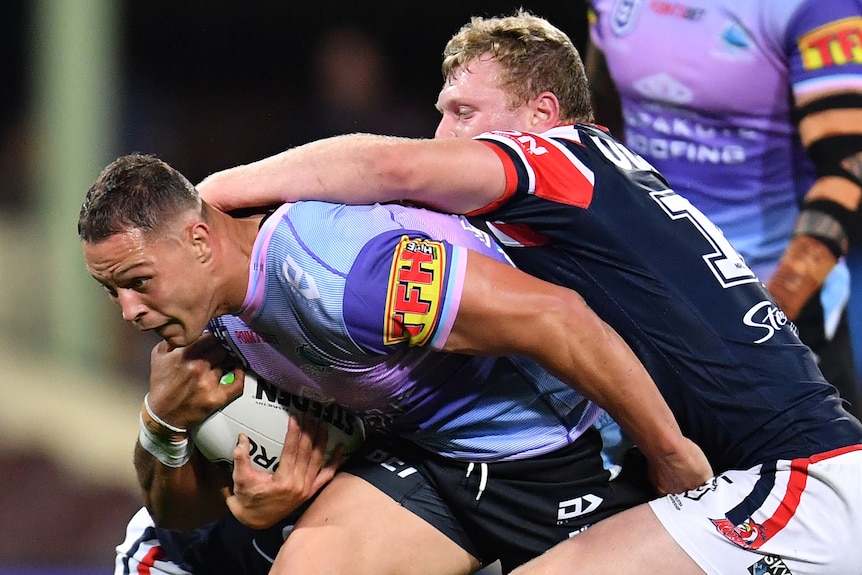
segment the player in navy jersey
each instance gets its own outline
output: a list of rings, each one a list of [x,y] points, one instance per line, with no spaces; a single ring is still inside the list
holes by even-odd
[[[355,202],[404,200],[471,216],[471,221],[497,238],[520,268],[574,290],[627,341],[655,379],[685,432],[702,446],[718,474],[699,489],[670,495],[607,519],[527,564],[519,573],[727,573],[731,572],[860,573],[862,553],[852,541],[862,527],[862,424],[845,410],[835,389],[825,381],[810,350],[799,341],[793,325],[720,231],[644,160],[594,125],[584,70],[576,49],[564,34],[544,20],[521,12],[510,18],[474,19],[451,39],[444,52],[444,85],[437,102],[442,115],[435,140],[414,140],[360,134],[330,138],[212,176],[199,186],[204,197],[223,209],[310,198]],[[572,321],[573,334],[582,329]]]
[[[365,457],[350,461],[304,512],[273,566],[272,573],[329,571],[462,573],[499,559],[506,571],[603,518],[646,499],[642,477],[611,477],[602,460],[602,440],[593,425],[602,411],[575,389],[604,406],[630,434],[651,464],[656,486],[663,491],[695,486],[712,473],[699,448],[682,436],[659,392],[629,348],[572,292],[515,270],[489,236],[459,217],[399,205],[349,206],[316,202],[284,204],[267,217],[235,218],[207,207],[184,177],[154,156],[133,153],[110,164],[91,187],[80,213],[79,228],[88,269],[137,328],[156,331],[164,340],[152,360],[198,343],[206,327],[252,370],[285,391],[328,404],[337,403],[394,439]],[[144,404],[139,452],[153,465],[141,485],[163,494],[150,508],[161,527],[169,516],[184,528],[195,527],[179,513],[184,480],[197,480],[187,430],[225,399],[218,389],[220,366],[203,364],[201,384],[152,387]],[[269,492],[283,504],[279,474],[253,473],[246,458],[237,458],[228,505],[236,517],[253,527],[266,527],[294,508],[296,500],[264,510],[260,501]],[[569,345],[546,346],[545,338],[572,340]],[[335,533],[342,544],[333,549],[328,533]],[[581,333],[569,331],[572,320],[585,328]],[[566,382],[538,368],[538,361]]]

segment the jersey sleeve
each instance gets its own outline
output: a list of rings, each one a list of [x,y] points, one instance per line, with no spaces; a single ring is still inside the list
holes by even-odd
[[[428,346],[434,349],[443,349],[458,311],[465,272],[468,249],[433,239],[421,232],[402,230],[393,230],[377,236],[365,244],[348,274],[344,294],[344,321],[351,339],[358,345],[373,353],[390,353],[403,346]]]
[[[595,181],[594,172],[588,167],[563,144],[551,136],[557,136],[580,144],[580,135],[574,126],[562,126],[543,134],[511,131],[486,133],[477,138],[493,148],[504,163],[506,176],[506,193],[497,201],[468,215],[488,214],[511,200],[513,196],[520,193],[531,194],[551,201],[579,207],[587,207],[592,199]]]
[[[859,11],[859,2],[854,0],[831,0],[827,3],[820,0],[807,0],[801,4],[787,23],[785,34],[785,49],[790,68],[790,80],[797,99],[813,94],[827,92],[862,91],[862,15]]]

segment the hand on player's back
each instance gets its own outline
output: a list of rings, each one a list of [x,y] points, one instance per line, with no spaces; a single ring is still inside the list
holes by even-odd
[[[233,473],[234,493],[227,500],[228,507],[237,519],[250,528],[261,529],[271,526],[305,502],[334,477],[336,471],[342,460],[343,446],[338,446],[330,460],[326,461],[328,442],[328,425],[306,414],[301,421],[293,414],[290,419],[278,468],[271,474],[256,467],[251,463],[248,438],[242,434],[234,452],[234,469]]]
[[[220,384],[225,373],[223,366],[228,359],[228,354],[215,337],[205,333],[200,339],[186,347],[171,348],[163,341],[157,344],[151,352],[151,369],[148,402],[151,409],[164,421],[179,428],[190,429],[203,420],[208,415],[242,393],[244,372],[239,367],[235,369],[229,385]]]

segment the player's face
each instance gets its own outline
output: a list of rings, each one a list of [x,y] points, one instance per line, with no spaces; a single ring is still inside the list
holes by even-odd
[[[460,137],[469,138],[490,130],[512,130],[527,131],[531,129],[532,109],[526,104],[514,109],[510,106],[509,96],[499,85],[502,69],[501,65],[495,58],[483,56],[470,62],[465,66],[457,70],[445,83],[438,97],[436,107],[441,112],[442,117],[435,134],[436,138]]]
[[[188,230],[167,233],[150,239],[138,229],[116,234],[96,243],[83,242],[83,251],[88,271],[105,289],[113,301],[120,306],[124,320],[129,322],[142,331],[154,331],[174,347],[187,345],[197,339],[203,331],[210,317],[207,303],[213,300],[206,276],[193,244],[185,240]]]

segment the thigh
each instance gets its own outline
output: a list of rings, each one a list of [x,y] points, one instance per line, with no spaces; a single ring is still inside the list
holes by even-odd
[[[606,517],[646,502],[656,495],[646,478],[645,461],[633,450],[622,467],[622,472],[612,480],[601,456],[602,441],[598,431],[591,429],[570,446],[544,455],[513,461],[474,464],[430,458],[424,462],[426,472],[473,542],[478,545],[480,558],[500,559],[503,573],[543,553],[556,544],[575,536]]]
[[[644,504],[602,520],[581,533],[558,544],[548,551],[514,570],[511,575],[559,575],[573,573],[580,575],[642,575],[646,573],[664,573],[678,575],[704,575],[702,571],[664,529],[648,505]]]
[[[477,560],[434,527],[361,478],[347,473],[340,473],[320,493],[312,505],[307,509],[279,552],[271,572],[275,575],[326,573],[350,573],[354,575],[408,575],[417,574],[466,575],[480,568]]]

